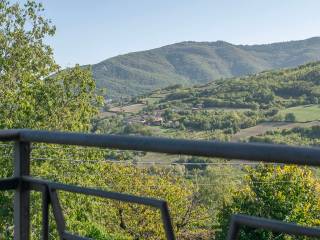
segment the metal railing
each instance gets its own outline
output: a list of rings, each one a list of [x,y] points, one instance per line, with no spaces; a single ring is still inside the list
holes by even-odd
[[[22,130],[6,130],[0,131],[0,141],[14,141],[14,177],[0,180],[0,190],[15,189],[14,208],[14,240],[30,240],[30,190],[42,192],[42,240],[48,239],[49,227],[49,206],[51,204],[59,235],[61,239],[89,239],[84,237],[77,236],[66,231],[66,226],[58,195],[57,190],[81,194],[151,206],[160,210],[167,240],[175,239],[174,233],[168,207],[166,201],[95,189],[63,184],[30,177],[30,150],[31,143],[46,143],[98,147],[125,150],[132,150],[163,153],[211,157],[218,157],[250,161],[256,161],[268,163],[279,163],[315,166],[320,166],[320,148],[297,147],[282,145],[222,142],[182,140],[150,137],[104,135],[57,132],[39,131],[20,129]],[[245,226],[296,235],[300,235],[320,238],[320,229],[300,226],[296,224],[242,215],[234,215],[231,221],[228,238],[230,240],[238,239],[240,227]]]

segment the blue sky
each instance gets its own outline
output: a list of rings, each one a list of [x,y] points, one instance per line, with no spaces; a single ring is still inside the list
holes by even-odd
[[[211,41],[222,40],[238,44],[251,44],[303,39],[315,36],[320,36],[320,0],[314,0],[42,0],[46,10],[46,16],[51,19],[57,28],[56,36],[48,40],[49,44],[53,46],[57,62],[64,67],[71,66],[76,63],[85,64],[93,64],[110,57],[134,51],[146,50],[181,41]]]

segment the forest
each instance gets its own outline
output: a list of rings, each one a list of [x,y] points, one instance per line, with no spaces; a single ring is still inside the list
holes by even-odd
[[[320,94],[320,63],[310,63],[296,68],[264,72],[249,76],[218,80],[208,84],[194,87],[172,86],[133,98],[126,102],[105,103],[101,89],[97,88],[90,69],[78,66],[62,70],[55,61],[52,48],[43,39],[55,35],[55,28],[43,14],[43,5],[30,0],[23,5],[14,4],[6,0],[0,0],[0,129],[22,128],[106,134],[131,134],[228,141],[237,133],[266,121],[287,124],[299,124],[298,118],[291,108],[309,105],[318,106]],[[317,169],[289,165],[251,164],[231,160],[169,155],[157,155],[141,152],[42,144],[33,144],[31,156],[31,172],[33,176],[64,183],[163,199],[168,202],[177,239],[186,240],[226,239],[230,217],[233,213],[241,213],[287,221],[309,226],[319,226],[320,204],[319,173]],[[151,208],[130,204],[67,193],[59,191],[68,231],[81,236],[99,240],[117,240],[165,239],[163,229],[159,227],[160,213]],[[315,119],[311,119],[315,126],[296,127],[270,130],[258,135],[247,136],[242,141],[318,146],[320,131]],[[13,239],[13,192],[0,192],[0,239]],[[31,210],[32,224],[31,239],[40,239],[41,202],[39,193],[31,193],[32,206]],[[295,239],[305,239],[266,231],[242,229],[240,239],[284,240]],[[12,176],[12,143],[0,143],[1,178]],[[141,103],[143,108],[134,113],[120,111],[110,117],[110,108]],[[59,239],[52,213],[50,217],[50,239]]]

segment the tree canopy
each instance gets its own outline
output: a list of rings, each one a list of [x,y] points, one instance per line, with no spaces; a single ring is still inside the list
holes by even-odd
[[[309,169],[295,166],[266,166],[260,165],[259,167],[248,169],[248,174],[245,187],[234,192],[233,200],[226,205],[220,213],[220,222],[222,229],[222,233],[218,234],[217,239],[226,239],[230,216],[235,213],[274,219],[310,226],[319,226],[320,223],[318,217],[320,213],[319,190],[319,184],[314,176],[313,172]],[[239,239],[247,240],[254,239],[266,240],[277,239],[283,240],[299,239],[279,233],[274,233],[262,230],[256,230],[248,228],[242,228]]]
[[[96,94],[95,83],[89,69],[80,68],[79,66],[61,71],[53,58],[52,48],[44,43],[44,38],[55,35],[55,27],[51,25],[51,22],[42,15],[44,9],[41,4],[31,1],[27,1],[24,6],[17,4],[10,4],[10,2],[5,0],[0,0],[0,79],[1,83],[0,88],[0,128],[24,128],[47,129],[82,131],[88,131],[91,119],[96,114],[102,99]]]

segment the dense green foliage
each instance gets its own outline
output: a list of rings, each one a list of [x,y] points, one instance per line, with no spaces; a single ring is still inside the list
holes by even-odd
[[[83,69],[77,66],[72,69],[60,72],[58,66],[54,61],[51,48],[43,42],[44,38],[54,34],[55,29],[46,18],[42,15],[43,9],[42,5],[32,1],[27,1],[24,6],[13,4],[5,0],[0,0],[0,42],[1,48],[0,63],[0,125],[0,129],[21,128],[78,131],[88,131],[90,127],[90,120],[97,114],[102,98],[96,95],[95,83],[89,70]],[[0,226],[1,238],[12,238],[12,193],[2,192],[0,199],[2,212]],[[13,149],[5,144],[1,149],[0,165],[2,170],[1,177],[12,176],[12,168],[10,158]],[[36,174],[39,169],[51,172],[52,166],[45,167],[40,162],[33,165]],[[47,153],[37,155],[35,151],[35,157],[50,158],[50,147]],[[67,153],[62,148],[59,153]],[[39,204],[39,198],[34,204]]]
[[[150,91],[159,88],[177,84],[189,85],[194,84],[203,84],[217,79],[243,75],[260,72],[269,69],[277,69],[287,67],[294,67],[312,61],[319,60],[320,46],[320,38],[312,38],[307,40],[261,45],[254,45],[250,46],[236,45],[221,41],[213,42],[185,42],[174,44],[151,50],[126,54],[108,59],[92,66],[93,74],[98,87],[104,87],[108,88],[108,96],[114,99],[118,99],[121,97],[136,96]]]
[[[6,0],[0,1],[0,47],[1,51],[0,58],[0,78],[1,82],[0,89],[0,128],[17,128],[60,129],[76,131],[87,131],[90,127],[88,123],[97,112],[97,107],[102,99],[95,94],[95,84],[89,71],[76,66],[75,68],[61,72],[57,72],[59,69],[53,58],[51,48],[43,43],[43,38],[54,34],[55,28],[51,26],[49,21],[39,14],[43,11],[42,5],[29,0],[23,9],[18,4],[10,5]]]
[[[1,0],[0,4],[2,49],[0,79],[3,84],[0,87],[0,125],[0,129],[17,128],[24,128],[88,132],[91,128],[91,121],[98,112],[101,105],[101,99],[96,92],[95,83],[89,70],[76,66],[71,69],[60,71],[53,58],[51,48],[42,42],[45,37],[54,33],[54,28],[42,15],[42,5],[28,0],[24,6]],[[192,181],[181,178],[167,171],[154,169],[150,170],[122,163],[122,161],[132,160],[135,154],[126,152],[74,147],[50,146],[43,144],[35,144],[32,149],[32,162],[31,169],[32,175],[60,182],[79,185],[144,196],[166,199],[169,204],[173,218],[174,227],[177,234],[192,239],[203,232],[197,233],[207,224],[208,218],[204,206],[195,201],[194,187]],[[67,219],[68,229],[80,235],[102,240],[111,239],[164,239],[163,227],[159,226],[160,213],[150,208],[99,199],[91,199],[87,197],[59,192],[60,199]],[[0,233],[0,239],[12,239],[13,223],[12,194],[8,192],[1,192],[0,199],[1,208]],[[41,216],[39,212],[41,202],[39,193],[32,193],[32,239],[39,239]],[[9,145],[3,145],[0,154],[1,177],[12,176],[12,167],[9,160],[13,148]],[[51,238],[58,239],[53,219],[51,219]],[[131,127],[123,130],[130,132],[135,130]]]
[[[194,194],[195,190],[195,186],[191,182],[184,179],[173,173],[167,173],[166,171],[159,169],[138,168],[133,165],[125,165],[118,163],[104,163],[103,158],[98,162],[92,162],[86,160],[92,160],[93,156],[92,152],[88,159],[88,153],[81,150],[82,158],[79,154],[79,149],[74,149],[73,154],[79,158],[84,159],[81,164],[73,163],[70,164],[70,159],[64,154],[51,155],[51,157],[60,161],[47,161],[40,166],[34,166],[33,168],[36,175],[63,182],[113,191],[168,200],[175,230],[178,235],[187,233],[190,235],[197,234],[197,230],[202,225],[206,225],[209,219],[205,210],[205,207],[200,204],[192,204],[192,199],[196,197]],[[164,234],[161,219],[160,212],[152,208],[141,206],[134,204],[127,204],[116,201],[104,200],[97,198],[65,193],[60,193],[61,201],[66,214],[66,220],[69,228],[82,236],[95,237],[94,239],[104,239],[103,237],[97,238],[98,234],[102,236],[105,235],[116,234],[126,239],[164,239]],[[92,227],[95,227],[95,235],[92,235]]]
[[[275,143],[282,144],[299,145],[316,146],[316,147],[320,146],[320,127],[318,126],[312,126],[314,127],[306,128],[296,128],[288,130],[282,130],[270,131],[263,135],[259,136],[250,137],[248,141],[254,142]]]
[[[182,111],[175,113],[170,113],[170,110],[168,110],[163,114],[166,121],[167,119],[167,124],[164,124],[164,127],[185,129],[200,130],[215,130],[220,129],[225,130],[226,133],[232,133],[237,132],[240,128],[244,128],[256,125],[258,116],[253,116],[256,114],[249,112],[244,113],[235,111],[234,112],[214,111],[199,111],[195,112],[187,111]]]
[[[242,189],[237,189],[232,196],[232,201],[226,204],[220,214],[220,223],[223,230],[218,234],[217,239],[226,239],[229,223],[230,216],[234,213],[243,214],[297,223],[302,225],[315,226],[319,226],[320,224],[318,217],[320,213],[319,190],[318,183],[315,179],[311,170],[301,168],[294,166],[261,166],[254,169],[249,169],[245,187]],[[239,239],[244,240],[254,240],[258,239],[263,240],[282,239],[280,240],[299,239],[309,239],[307,238],[291,237],[281,233],[274,233],[267,231],[250,229],[245,227],[241,229]]]
[[[162,102],[177,102],[178,100],[189,105],[194,106],[201,104],[203,108],[232,108],[259,109],[269,109],[278,107],[287,107],[310,104],[317,104],[320,94],[320,63],[316,62],[300,66],[296,68],[277,71],[268,71],[245,77],[220,80],[205,85],[188,88],[176,88],[172,90],[163,90],[163,94],[165,94],[165,98],[160,100]]]

